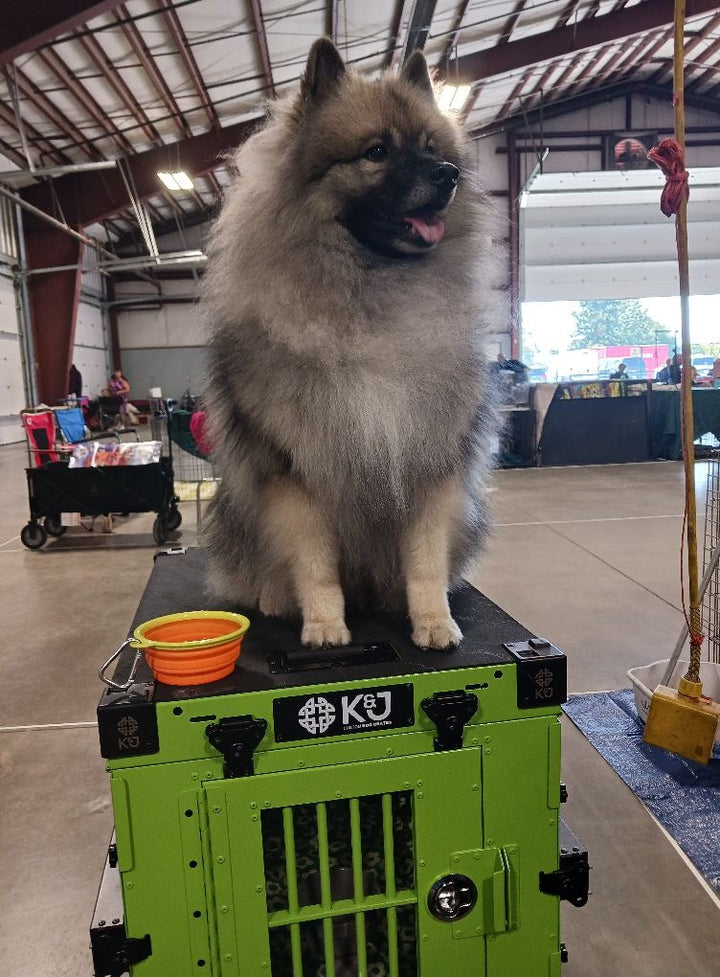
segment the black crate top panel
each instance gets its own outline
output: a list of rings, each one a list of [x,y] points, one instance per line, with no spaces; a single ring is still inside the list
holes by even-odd
[[[503,643],[527,640],[532,634],[486,597],[466,583],[450,599],[452,614],[465,635],[461,645],[450,651],[419,650],[411,641],[409,619],[402,613],[349,614],[347,620],[355,647],[362,645],[390,645],[392,654],[375,656],[369,653],[367,664],[360,655],[348,664],[329,667],[306,667],[307,650],[300,643],[301,621],[265,617],[256,610],[249,611],[239,606],[220,605],[209,597],[205,589],[205,558],[201,549],[190,548],[182,552],[159,555],[129,631],[149,619],[172,613],[202,609],[234,610],[249,616],[251,626],[244,640],[238,666],[225,680],[201,686],[174,687],[156,683],[154,701],[168,701],[241,692],[293,687],[490,665],[514,663],[514,659],[503,647]],[[114,676],[116,681],[125,681],[134,655],[132,649],[125,649]],[[153,680],[149,669],[144,660],[136,678],[140,682]],[[342,652],[317,651],[318,662],[326,655],[332,660]],[[286,671],[276,666],[289,660]]]

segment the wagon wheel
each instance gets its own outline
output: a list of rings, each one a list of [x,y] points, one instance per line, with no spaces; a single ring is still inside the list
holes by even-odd
[[[64,534],[67,527],[62,524],[60,514],[54,513],[46,516],[44,520],[44,527],[49,536],[58,537]]]
[[[22,528],[20,535],[21,542],[28,548],[33,549],[38,549],[44,545],[47,540],[47,534],[44,528],[39,523],[30,522]]]
[[[182,514],[176,506],[171,506],[166,517],[166,523],[168,531],[173,531],[179,528],[182,523]]]
[[[168,525],[167,518],[163,515],[158,515],[153,524],[153,537],[156,544],[161,545],[166,542],[168,534]]]

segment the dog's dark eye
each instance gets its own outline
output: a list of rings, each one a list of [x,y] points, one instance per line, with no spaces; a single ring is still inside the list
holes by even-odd
[[[382,143],[377,143],[369,148],[363,155],[365,159],[375,162],[381,162],[387,157],[388,153],[386,146]]]

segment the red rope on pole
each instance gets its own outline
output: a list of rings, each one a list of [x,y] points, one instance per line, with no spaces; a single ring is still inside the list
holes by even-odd
[[[673,138],[667,138],[648,152],[648,158],[659,165],[666,179],[666,184],[663,190],[661,200],[661,212],[668,217],[677,214],[683,195],[686,202],[689,198],[688,173],[685,167],[685,154],[679,143]]]

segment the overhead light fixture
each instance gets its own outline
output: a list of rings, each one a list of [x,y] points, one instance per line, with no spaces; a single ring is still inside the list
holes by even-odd
[[[441,110],[457,112],[461,111],[470,93],[471,89],[471,85],[454,85],[446,84],[442,89],[437,99],[438,105]]]
[[[168,190],[176,192],[179,191],[189,191],[193,190],[193,183],[189,176],[183,171],[167,172],[169,171],[158,171],[157,175]]]

